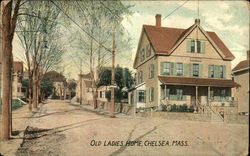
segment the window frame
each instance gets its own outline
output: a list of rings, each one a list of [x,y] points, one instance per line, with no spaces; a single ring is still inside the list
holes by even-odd
[[[145,90],[138,90],[137,93],[138,94],[137,99],[138,103],[145,103],[146,101],[146,99]],[[140,95],[140,93],[141,93],[141,94]]]
[[[192,76],[195,77],[199,77],[200,72],[199,74],[200,67],[199,64],[195,63],[193,64],[192,65]],[[198,73],[198,75],[195,75],[195,73]],[[196,67],[198,68],[195,68]]]
[[[176,75],[179,76],[183,76],[183,63],[177,62],[176,65]],[[180,67],[181,67],[181,68],[180,69]]]
[[[223,69],[223,65],[219,65],[219,70],[218,68],[219,72],[219,78],[223,78],[224,73]]]
[[[171,75],[171,62],[162,62],[163,65],[162,66],[163,70],[162,68],[162,73],[160,74],[165,75]],[[170,72],[165,72],[165,71],[169,71]],[[165,64],[166,64],[166,65],[165,66]],[[168,68],[165,68],[166,67]]]
[[[183,96],[183,89],[177,88],[176,91],[176,100],[183,100],[184,99]]]

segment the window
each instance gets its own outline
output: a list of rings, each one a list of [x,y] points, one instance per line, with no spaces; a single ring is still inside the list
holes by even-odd
[[[199,64],[193,64],[193,76],[198,77],[199,75]]]
[[[223,102],[226,98],[226,89],[221,89],[221,99]]]
[[[183,90],[181,89],[176,89],[177,96],[177,100],[183,100]]]
[[[170,75],[170,62],[162,62],[161,65],[161,75]]]
[[[154,76],[154,64],[150,64],[149,69],[149,78],[153,78]]]
[[[192,39],[193,40],[187,40],[187,52],[196,53],[204,53],[205,51],[205,41],[200,40],[196,40]]]
[[[224,76],[223,71],[223,66],[221,66],[223,65],[219,66],[219,78],[223,78],[223,74]]]
[[[150,102],[154,101],[154,88],[152,86],[149,90],[149,100]]]
[[[176,75],[178,76],[182,76],[183,74],[183,64],[181,63],[176,63]]]
[[[214,65],[209,65],[209,77],[212,78],[214,77]]]
[[[230,95],[230,90],[227,88],[211,88],[210,95],[211,100],[218,101],[224,101],[229,99]]]
[[[148,58],[151,54],[151,48],[150,44],[148,44],[146,50],[146,55]]]
[[[195,40],[191,40],[191,46],[190,44],[191,48],[191,51],[190,52],[194,53],[195,51]]]
[[[145,91],[143,90],[138,90],[138,102],[146,103],[145,102]]]
[[[100,91],[99,94],[100,98],[102,98],[102,91]]]

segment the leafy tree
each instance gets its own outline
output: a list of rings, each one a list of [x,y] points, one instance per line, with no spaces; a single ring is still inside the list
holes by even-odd
[[[115,80],[117,87],[115,94],[116,100],[116,101],[120,101],[123,99],[127,99],[127,93],[125,89],[127,88],[127,89],[132,87],[134,81],[133,80],[132,73],[128,68],[116,67],[115,72]],[[100,82],[98,86],[106,85],[107,86],[111,84],[111,70],[109,69],[104,69],[99,76],[100,78]],[[107,96],[108,100],[110,100],[110,96],[108,95],[111,93],[106,93],[108,94]]]
[[[46,98],[52,94],[53,92],[53,87],[54,89],[53,84],[52,82],[43,80],[42,82],[41,80],[41,90],[44,97]]]

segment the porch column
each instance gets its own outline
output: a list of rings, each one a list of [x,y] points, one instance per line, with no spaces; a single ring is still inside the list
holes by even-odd
[[[210,105],[210,86],[208,86],[208,99],[207,104]]]
[[[195,104],[198,105],[198,86],[196,86],[196,93],[195,100]]]
[[[167,85],[165,83],[164,88],[164,101],[166,98],[166,91]]]

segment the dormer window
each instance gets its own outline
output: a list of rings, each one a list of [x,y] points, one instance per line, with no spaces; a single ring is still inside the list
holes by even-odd
[[[205,51],[205,41],[190,39],[192,40],[187,40],[187,52],[196,53],[204,53]]]

